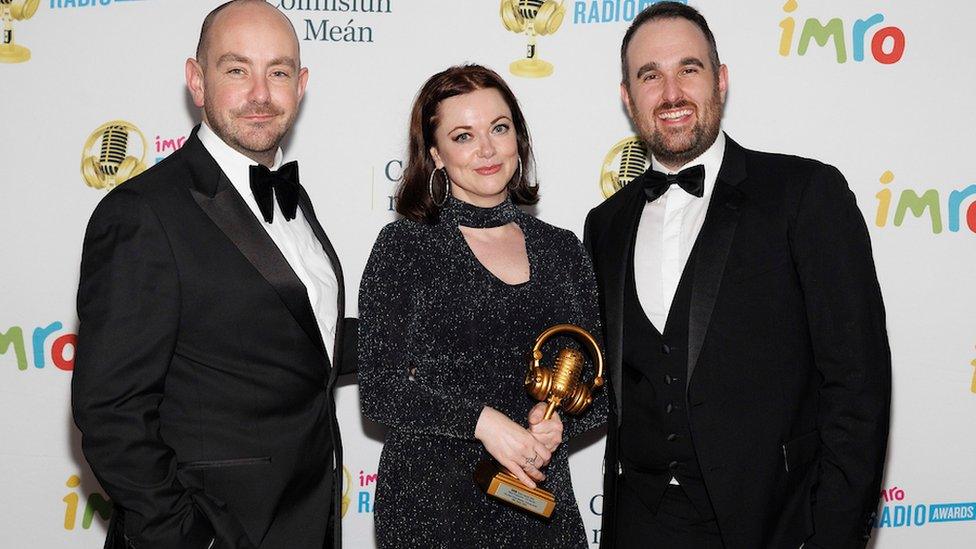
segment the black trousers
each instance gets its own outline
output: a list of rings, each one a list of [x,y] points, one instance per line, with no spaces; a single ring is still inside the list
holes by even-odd
[[[676,485],[669,485],[656,511],[644,504],[632,486],[627,484],[626,475],[619,479],[616,507],[616,549],[722,549],[723,546],[716,521],[703,519],[681,487]]]

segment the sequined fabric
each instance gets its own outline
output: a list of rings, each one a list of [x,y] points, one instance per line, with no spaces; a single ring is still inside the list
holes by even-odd
[[[481,209],[451,198],[442,210],[439,223],[429,225],[403,220],[388,224],[378,236],[365,270],[360,290],[359,377],[362,414],[389,427],[380,460],[374,518],[378,545],[382,548],[454,548],[523,547],[564,549],[587,546],[587,539],[572,488],[566,444],[560,445],[546,471],[548,478],[541,486],[554,493],[558,504],[548,522],[484,495],[471,477],[477,463],[489,455],[474,437],[475,424],[485,404],[499,410],[523,426],[534,402],[522,388],[528,356],[537,335],[552,324],[569,322],[582,326],[599,338],[600,332],[596,288],[592,266],[579,240],[570,232],[542,223],[507,202],[495,208]],[[474,257],[457,226],[494,226],[516,222],[524,233],[530,266],[530,281],[510,286],[494,276]],[[563,416],[565,440],[607,421],[607,390],[599,390],[593,406],[579,417]],[[553,338],[544,349],[549,362],[567,341]],[[592,366],[587,365],[586,379],[593,378]]]

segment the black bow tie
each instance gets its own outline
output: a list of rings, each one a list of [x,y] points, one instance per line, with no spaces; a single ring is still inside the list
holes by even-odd
[[[293,161],[282,165],[277,171],[272,171],[263,165],[252,165],[249,170],[251,190],[265,221],[271,223],[273,219],[273,197],[275,197],[287,222],[295,218],[298,204],[299,192],[298,161]]]
[[[705,172],[703,164],[683,169],[676,174],[666,174],[661,172],[649,170],[643,175],[643,186],[648,202],[655,200],[665,193],[672,184],[676,184],[690,194],[699,198],[703,196]]]

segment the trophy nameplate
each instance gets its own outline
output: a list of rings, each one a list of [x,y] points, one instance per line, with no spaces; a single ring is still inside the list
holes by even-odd
[[[489,495],[504,501],[510,504],[546,518],[550,517],[555,507],[555,498],[553,494],[539,488],[531,488],[525,485],[516,477],[492,460],[487,460],[480,462],[475,471],[475,479],[479,486]]]

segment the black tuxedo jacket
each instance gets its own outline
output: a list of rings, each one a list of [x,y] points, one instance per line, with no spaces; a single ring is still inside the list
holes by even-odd
[[[194,132],[183,147],[153,168],[110,192],[96,208],[85,235],[78,297],[79,331],[72,391],[73,412],[87,460],[115,506],[107,547],[121,542],[139,548],[206,548],[213,537],[217,548],[339,547],[339,508],[341,449],[332,396],[337,374],[354,371],[356,326],[342,319],[344,308],[343,278],[339,262],[303,189],[299,205],[330,260],[339,283],[336,343],[330,364],[304,285]]]
[[[686,401],[693,442],[725,545],[731,549],[819,547],[850,548],[865,546],[877,505],[887,441],[890,397],[890,357],[882,300],[874,268],[866,226],[842,175],[834,168],[812,160],[746,150],[729,139],[698,244],[697,261],[684,267],[695,269],[690,308]],[[604,313],[610,386],[614,395],[606,451],[602,547],[614,547],[615,498],[619,467],[616,450],[622,445],[647,443],[621,439],[617,430],[621,416],[622,350],[622,323],[625,270],[633,253],[634,235],[646,200],[638,179],[588,213],[584,240],[594,260]]]

